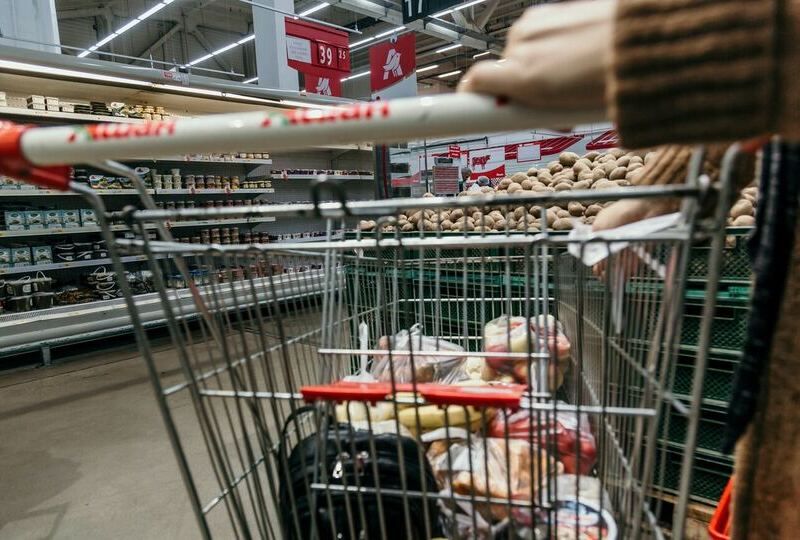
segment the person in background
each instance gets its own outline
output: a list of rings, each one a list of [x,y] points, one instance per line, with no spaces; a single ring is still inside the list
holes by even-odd
[[[665,145],[647,165],[640,183],[684,182],[691,144],[725,143],[750,139],[771,141],[765,146],[761,180],[761,195],[755,240],[755,288],[747,341],[731,404],[729,431],[738,441],[736,445],[732,539],[794,539],[800,535],[800,513],[796,509],[800,486],[800,340],[797,319],[800,315],[800,247],[797,215],[800,170],[800,0],[593,0],[530,8],[509,30],[503,61],[478,63],[463,77],[459,90],[503,96],[530,106],[552,110],[606,107],[626,148],[643,148]],[[594,229],[610,228],[671,210],[668,203],[657,205],[642,200],[616,202],[598,215]],[[719,147],[714,148],[709,165],[718,166]]]

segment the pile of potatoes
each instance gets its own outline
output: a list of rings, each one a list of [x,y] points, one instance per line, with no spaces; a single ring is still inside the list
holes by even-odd
[[[755,225],[755,211],[757,207],[758,187],[753,184],[743,189],[740,193],[739,198],[730,210],[727,222],[729,226],[740,227],[747,227]]]
[[[511,208],[502,204],[502,195],[526,191],[560,191],[578,189],[602,190],[623,188],[632,185],[644,171],[644,167],[654,156],[654,152],[629,152],[619,149],[612,149],[604,153],[591,151],[581,156],[572,152],[563,152],[554,160],[541,167],[533,167],[525,173],[519,172],[501,180],[496,187],[483,186],[480,192],[493,194],[501,200],[495,199],[495,206],[474,207],[435,211],[431,210],[410,211],[399,215],[395,224],[384,226],[384,231],[389,232],[398,229],[402,231],[505,231],[509,230],[537,232],[546,227],[556,230],[570,230],[576,221],[591,225],[603,207],[612,203],[583,204],[578,202],[561,203],[547,208],[545,216],[541,216],[541,207],[528,205]],[[736,226],[752,225],[755,205],[756,187],[749,187],[742,191],[741,198],[732,208],[729,223]],[[359,228],[366,231],[373,230],[376,226],[375,221],[360,221]],[[476,193],[463,191],[458,196],[474,195]],[[425,197],[433,196],[426,192]]]

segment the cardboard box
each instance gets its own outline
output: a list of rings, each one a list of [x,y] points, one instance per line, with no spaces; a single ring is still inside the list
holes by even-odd
[[[60,109],[58,105],[47,105],[46,108],[47,111],[54,112],[60,112]]]
[[[37,226],[43,227],[45,222],[44,221],[44,212],[38,210],[34,211],[25,211],[25,223],[28,228],[34,228]]]
[[[80,209],[80,221],[83,226],[97,226],[97,219],[94,210],[90,209]]]
[[[32,264],[32,259],[31,248],[27,247],[17,247],[11,248],[11,255],[12,261],[15,267],[26,266]]]
[[[25,212],[21,211],[5,211],[4,216],[6,228],[10,230],[15,230],[10,228],[13,226],[20,226],[24,227],[26,223],[26,217]]]
[[[26,98],[27,103],[30,104],[34,103],[35,104],[44,104],[46,103],[45,98],[45,96],[41,95],[31,95]]]
[[[44,224],[48,226],[53,225],[57,225],[60,227],[63,221],[62,211],[58,210],[44,210]]]
[[[28,109],[33,110],[38,110],[45,111],[46,109],[46,105],[42,103],[43,104],[33,103],[29,103],[27,107]]]
[[[52,250],[51,246],[34,246],[31,248],[32,254],[32,259],[34,264],[51,264],[53,261],[53,257]]]
[[[62,218],[62,222],[65,227],[72,225],[73,226],[80,226],[80,210],[61,210]]]

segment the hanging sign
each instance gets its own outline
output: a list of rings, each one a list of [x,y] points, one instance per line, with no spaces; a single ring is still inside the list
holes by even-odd
[[[474,180],[481,176],[485,176],[491,179],[496,178],[501,178],[505,176],[505,147],[497,147],[480,150],[470,150],[468,154],[468,161],[471,172],[470,178]]]
[[[339,97],[342,95],[341,88],[341,82],[339,76],[327,77],[321,77],[311,74],[304,74],[305,86],[306,92],[321,95]]]
[[[412,32],[375,45],[370,48],[369,54],[370,64],[370,85],[373,99],[389,99],[416,96],[416,55],[415,36]]]
[[[342,77],[350,73],[349,37],[346,32],[311,22],[286,18],[285,24],[287,55],[287,62],[289,66],[303,73],[316,75],[320,77]]]

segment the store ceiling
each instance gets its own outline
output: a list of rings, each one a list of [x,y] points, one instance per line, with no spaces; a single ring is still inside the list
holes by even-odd
[[[186,64],[252,33],[252,9],[259,9],[239,0],[173,0],[175,1],[98,50],[121,56],[101,55],[103,59],[138,65],[169,66]],[[419,81],[425,91],[446,90],[457,83],[459,76],[443,79],[437,78],[440,74],[467,68],[476,61],[473,56],[485,49],[502,50],[507,29],[527,7],[541,0],[487,0],[481,4],[460,11],[457,16],[444,16],[446,32],[436,31],[430,27],[417,32],[417,67],[433,65],[439,66],[419,75]],[[128,23],[155,5],[157,0],[56,0],[62,46],[77,48],[63,50],[68,54],[77,54]],[[332,0],[330,5],[314,13],[311,17],[361,31],[362,35],[352,34],[351,43],[385,32],[397,25],[385,21],[397,20],[402,0]],[[235,81],[245,81],[255,76],[255,46],[250,42],[197,64],[192,68],[202,75],[220,77]],[[368,45],[353,48],[352,71],[357,73],[368,69]],[[296,0],[295,12],[300,13],[319,4],[323,0]],[[455,41],[461,41],[465,46],[443,53],[433,52]],[[376,14],[375,8],[388,14],[378,19],[367,14]],[[477,60],[493,57],[488,54]]]

